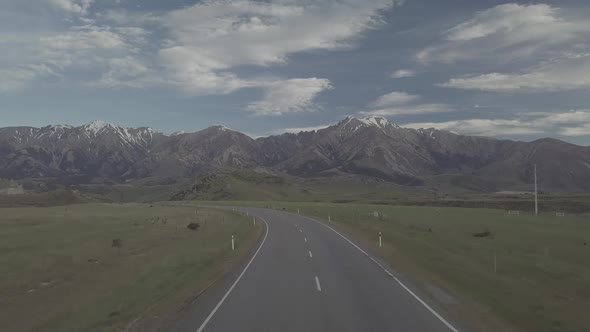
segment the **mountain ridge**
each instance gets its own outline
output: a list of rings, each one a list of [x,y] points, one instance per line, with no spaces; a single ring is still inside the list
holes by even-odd
[[[245,133],[241,133],[255,140],[260,139],[288,134],[296,135],[300,133],[316,132],[325,129],[353,120],[358,121],[368,126],[377,126],[390,125],[394,127],[410,130],[415,130],[422,133],[427,132],[442,131],[460,136],[465,136],[489,139],[492,140],[531,143],[543,140],[554,140],[573,145],[583,147],[589,147],[587,146],[560,140],[549,136],[536,139],[532,141],[523,141],[507,139],[500,139],[492,136],[472,135],[466,135],[451,131],[432,128],[414,128],[404,127],[381,116],[372,116],[361,118],[357,118],[352,116],[348,116],[338,122],[320,129],[302,130],[297,133],[291,132],[277,133],[264,136],[259,136],[253,137]],[[143,129],[155,133],[170,137],[175,136],[196,133],[214,127],[220,127],[226,130],[240,132],[227,127],[222,124],[214,124],[202,129],[190,132],[183,130],[179,130],[168,134],[148,126],[130,127],[123,126],[118,124],[97,119],[89,123],[77,126],[66,124],[53,124],[42,127],[26,126],[16,126],[0,127],[0,130],[15,129],[20,129],[39,130],[47,128],[57,130],[81,128],[95,128],[99,125],[101,130],[104,127],[111,127],[130,130],[139,130]],[[382,120],[382,124],[379,124]]]
[[[127,183],[143,179],[179,179],[194,176],[217,168],[240,169],[264,169],[269,172],[299,177],[332,177],[345,174],[369,176],[402,185],[435,187],[454,186],[466,187],[472,190],[521,190],[530,186],[532,164],[538,164],[542,177],[541,182],[547,189],[561,191],[590,191],[590,148],[548,138],[525,142],[462,135],[442,130],[404,128],[381,117],[358,118],[349,117],[323,129],[255,138],[220,125],[212,126],[196,132],[165,134],[148,127],[128,128],[98,120],[82,126],[54,125],[39,128],[29,127],[12,127],[0,128],[0,178],[14,179],[37,178],[50,178],[71,183],[91,182],[108,183]]]

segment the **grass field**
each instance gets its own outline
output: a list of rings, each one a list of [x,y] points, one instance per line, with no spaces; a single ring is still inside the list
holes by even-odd
[[[294,202],[339,203],[448,207],[483,208],[528,211],[534,211],[534,196],[529,192],[490,192],[444,189],[433,186],[414,187],[397,185],[369,177],[305,178],[284,177],[261,173],[242,171],[207,173],[176,187],[176,194],[170,194],[174,187],[156,186],[154,191],[159,195],[149,195],[150,187],[117,186],[121,192],[107,194],[108,198],[117,200],[119,196],[132,200],[149,198],[180,201],[271,201]],[[590,213],[590,195],[586,193],[551,193],[541,192],[539,198],[541,202],[540,208],[543,212]],[[111,187],[105,187],[107,191],[116,190]]]
[[[443,307],[447,314],[480,331],[534,331],[538,332],[561,331],[575,332],[590,331],[590,221],[586,215],[558,217],[553,214],[544,214],[538,217],[529,214],[509,215],[504,210],[397,206],[353,204],[265,202],[214,202],[220,204],[269,207],[294,212],[299,208],[301,213],[327,220],[329,215],[334,225],[370,247],[399,273],[417,286],[421,291]],[[378,247],[378,233],[382,231],[383,247]]]
[[[209,173],[201,175],[192,182],[192,187],[184,185],[186,190],[170,196],[174,200],[197,200],[220,201],[225,200],[238,201],[242,200],[332,202],[364,201],[377,199],[393,201],[408,197],[417,198],[430,198],[431,194],[419,188],[405,187],[366,177],[341,177],[336,181],[332,178],[315,178],[305,179],[286,176],[282,177],[268,174],[244,171]]]
[[[139,331],[166,330],[167,318],[182,309],[183,305],[219,277],[235,262],[252,248],[262,231],[260,225],[254,227],[249,218],[230,212],[195,208],[134,204],[87,204],[45,208],[0,208],[0,330],[13,332],[26,331]],[[201,226],[196,232],[186,228],[187,224],[197,221]],[[237,251],[231,251],[231,235],[236,235]]]

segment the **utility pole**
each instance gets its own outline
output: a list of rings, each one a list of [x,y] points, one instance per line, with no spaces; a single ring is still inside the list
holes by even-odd
[[[537,217],[538,213],[538,194],[537,175],[537,166],[538,165],[534,164],[534,180],[535,198],[535,214]]]

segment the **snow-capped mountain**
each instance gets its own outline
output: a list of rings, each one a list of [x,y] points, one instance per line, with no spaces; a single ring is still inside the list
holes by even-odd
[[[165,136],[150,128],[125,128],[118,125],[98,120],[79,127],[75,127],[67,125],[52,125],[40,128],[26,127],[12,127],[0,129],[0,138],[13,144],[17,145],[27,146],[33,144],[37,145],[58,144],[75,144],[78,146],[91,146],[100,142],[105,143],[108,141],[113,144],[118,144],[122,146],[141,147],[146,147],[150,145],[156,136]]]
[[[0,128],[0,177],[16,178],[29,177],[45,177],[79,175],[91,177],[102,176],[118,180],[136,173],[128,166],[147,155],[152,147],[166,137],[150,128],[127,128],[101,121],[95,121],[86,125],[76,127],[65,125],[52,125],[40,128],[26,127]]]
[[[342,131],[350,133],[353,133],[362,128],[372,127],[377,128],[384,130],[398,129],[400,126],[382,117],[375,116],[357,119],[357,118],[349,116],[347,117],[336,125]]]
[[[193,133],[178,132],[171,135],[165,135],[150,128],[125,128],[115,124],[97,121],[81,126],[54,125],[41,128],[25,127],[0,128],[0,178],[18,179],[29,178],[51,178],[70,183],[93,182],[117,182],[147,178],[184,178],[215,168],[244,169],[265,168],[271,171],[300,177],[350,175],[367,175],[406,185],[429,185],[438,181],[446,181],[451,185],[486,190],[513,188],[526,188],[532,180],[530,170],[534,162],[546,176],[540,180],[543,186],[560,190],[590,190],[590,148],[578,146],[549,138],[528,143],[458,135],[450,132],[431,129],[406,129],[381,117],[356,118],[348,117],[332,126],[314,131],[265,137],[254,139],[223,126],[215,126]]]
[[[400,126],[387,120],[386,118],[382,117],[374,116],[370,116],[372,117],[361,118],[363,119],[358,119],[359,121],[368,126],[371,126],[379,128],[384,129],[389,127],[400,128]]]

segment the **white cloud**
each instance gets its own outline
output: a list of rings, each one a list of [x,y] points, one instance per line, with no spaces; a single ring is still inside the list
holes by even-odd
[[[488,36],[499,33],[514,33],[521,34],[525,32],[531,32],[526,29],[546,29],[545,25],[553,25],[557,23],[557,9],[544,4],[534,5],[522,5],[521,4],[506,4],[497,6],[479,13],[472,19],[458,25],[447,31],[447,38],[452,41],[471,40]],[[531,36],[529,33],[527,38]]]
[[[34,70],[27,68],[15,68],[13,69],[0,69],[0,93],[8,93],[18,91],[31,81],[37,76]]]
[[[543,130],[529,127],[526,124],[519,120],[503,120],[481,119],[467,119],[465,120],[456,120],[445,122],[440,122],[412,123],[403,125],[403,127],[419,129],[420,128],[433,128],[455,132],[467,135],[489,136],[512,135],[517,135],[538,134],[543,133]]]
[[[162,49],[159,57],[165,69],[165,73],[172,84],[189,94],[199,95],[216,94],[228,94],[240,89],[248,87],[254,87],[259,84],[241,79],[235,74],[229,71],[225,65],[208,57],[202,57],[198,50],[180,46]],[[217,68],[220,70],[213,70]]]
[[[590,33],[590,22],[582,16],[577,16],[567,11],[544,4],[527,5],[515,4],[504,4],[479,12],[470,19],[444,32],[446,41],[440,44],[426,49],[418,54],[418,60],[425,62],[434,62],[451,63],[464,60],[484,61],[488,64],[504,64],[516,61],[523,70],[516,72],[512,69],[506,72],[499,71],[475,74],[452,78],[439,86],[464,89],[491,91],[555,91],[585,89],[590,89],[590,45],[587,37]]]
[[[55,35],[41,37],[39,47],[43,53],[42,58],[56,59],[66,57],[79,52],[89,53],[93,53],[97,51],[108,50],[121,50],[127,46],[121,35],[113,32],[108,29],[95,27],[89,28],[78,29]]]
[[[569,47],[578,43],[587,42],[587,37],[590,32],[590,22],[584,18],[576,18],[572,15],[568,15],[558,8],[543,4],[532,5],[510,4],[504,4],[489,9],[476,14],[473,18],[450,29],[444,33],[445,41],[438,45],[426,48],[417,54],[417,59],[422,62],[431,62],[454,63],[462,60],[485,59],[496,62],[504,62],[513,59],[526,59],[532,56],[540,56],[551,57],[556,53],[561,52],[564,47]]]
[[[538,118],[532,120],[532,124],[542,127],[557,127],[557,133],[564,136],[590,136],[590,110],[579,110],[563,113],[537,113]]]
[[[162,24],[167,28],[171,36],[165,48],[160,51],[160,58],[169,75],[170,79],[187,91],[196,94],[229,93],[245,87],[260,86],[259,79],[249,80],[239,77],[231,70],[237,66],[245,65],[268,66],[287,63],[290,54],[319,50],[334,50],[351,47],[355,39],[364,32],[377,26],[380,22],[381,11],[390,8],[399,1],[383,0],[374,0],[359,2],[351,0],[332,0],[320,2],[285,0],[272,3],[242,0],[235,1],[221,0],[210,0],[182,9],[170,12],[161,19]]]
[[[111,9],[109,10],[98,12],[93,13],[93,16],[100,20],[106,24],[118,26],[139,26],[154,25],[159,24],[160,18],[151,13],[143,12],[129,11],[121,8],[117,8],[116,10]]]
[[[381,96],[375,101],[370,104],[371,107],[376,108],[380,108],[393,106],[402,104],[406,104],[409,102],[414,101],[420,98],[419,96],[413,95],[403,92],[392,92]]]
[[[259,115],[280,115],[290,113],[314,110],[318,108],[313,102],[317,95],[326,90],[332,89],[330,81],[325,79],[311,78],[304,79],[291,79],[283,81],[278,81],[270,83],[266,88],[264,99],[250,104],[247,109],[252,112]]]
[[[398,79],[400,78],[404,78],[413,77],[417,74],[416,73],[414,70],[406,69],[402,69],[394,72],[389,76],[392,78]]]
[[[436,113],[451,112],[455,110],[448,105],[437,103],[414,103],[422,98],[421,96],[413,95],[403,92],[392,92],[381,96],[367,106],[372,109],[359,113],[366,116],[382,116],[405,115],[429,114]]]
[[[133,44],[140,41],[142,37],[138,35],[136,31],[119,31],[109,28],[89,26],[73,29],[63,33],[40,38],[39,47],[39,62],[63,72],[74,70],[89,72],[94,71],[101,73],[107,73],[116,70],[124,70],[128,72],[134,68],[123,69],[120,65],[121,59],[126,59],[126,64],[131,65],[131,58],[138,62],[134,55],[138,52],[138,48]]]
[[[590,89],[590,54],[581,54],[579,55],[561,58],[546,62],[528,69],[521,73],[493,73],[468,77],[451,79],[447,82],[440,85],[444,87],[492,91],[554,91],[584,89]]]
[[[49,65],[45,64],[34,64],[30,65],[25,65],[7,69],[0,68],[0,77],[2,78],[0,81],[0,93],[4,93],[4,94],[17,92],[35,81],[42,81],[52,79],[63,79],[62,75]]]
[[[319,130],[324,129],[331,126],[331,124],[326,124],[328,125],[324,125],[305,127],[284,128],[273,130],[273,135],[278,135],[286,133],[291,133],[296,134],[302,132],[318,131]]]
[[[161,68],[154,60],[154,54],[158,48],[160,41],[152,36],[155,22],[144,19],[117,22],[96,11],[95,1],[83,0],[44,0],[40,3],[47,5],[38,9],[28,6],[8,5],[9,9],[15,8],[12,16],[23,17],[19,20],[34,20],[40,22],[29,23],[25,29],[19,28],[17,21],[0,23],[4,27],[8,27],[8,31],[0,34],[0,70],[4,75],[0,93],[13,93],[26,88],[45,84],[60,85],[64,87],[85,87],[90,88],[119,86],[140,88],[157,84],[166,84]],[[46,10],[50,6],[58,10],[59,13]],[[11,0],[17,4],[23,1]]]
[[[339,1],[332,0],[319,3],[303,1],[283,1],[276,3],[270,3],[240,0],[236,1],[214,0],[200,3],[191,7],[171,12],[163,18],[163,23],[169,28],[173,38],[173,44],[191,47],[203,58],[223,64],[227,67],[246,64],[267,65],[285,62],[289,54],[314,50],[330,50],[350,46],[351,39],[357,37],[363,32],[376,26],[379,21],[380,11],[391,7],[394,2],[390,0],[371,0],[360,3],[351,0]]]
[[[85,15],[92,4],[93,4],[94,0],[48,0],[52,5],[64,11],[69,13],[81,15]]]
[[[585,123],[584,125],[580,125],[575,127],[570,127],[562,128],[558,133],[564,136],[575,137],[580,137],[584,136],[588,137],[590,132],[590,123]]]
[[[140,60],[132,56],[127,55],[110,59],[106,65],[107,69],[98,80],[89,83],[90,86],[101,87],[120,87],[141,88],[152,85],[161,84],[165,84],[151,68]]]
[[[35,52],[16,52],[28,55],[27,59],[15,60],[13,55],[9,62],[0,53],[0,69],[10,73],[11,82],[2,84],[2,91],[15,91],[45,75],[35,68],[48,67],[65,82],[83,86],[100,87],[126,86],[138,88],[157,84],[174,86],[190,95],[228,94],[244,88],[262,89],[263,98],[248,105],[247,110],[254,113],[272,115],[318,109],[314,101],[321,92],[333,88],[329,80],[315,77],[290,79],[280,77],[240,76],[240,69],[244,66],[270,67],[287,64],[292,54],[315,51],[335,51],[354,47],[364,33],[381,26],[383,12],[401,4],[403,0],[328,0],[324,1],[294,0],[261,1],[247,0],[205,0],[192,5],[160,14],[140,14],[123,10],[96,12],[93,0],[47,0],[49,4],[62,11],[77,16],[75,20],[69,18],[54,26],[61,28],[64,22],[71,25],[60,31],[39,31],[38,36],[30,40],[28,46]]]
[[[75,84],[95,86],[111,86],[115,85],[140,86],[142,77],[148,69],[140,58],[140,51],[146,42],[146,33],[143,29],[131,27],[105,27],[90,25],[73,27],[63,32],[46,33],[20,46],[21,50],[27,50],[22,57],[22,64],[12,56],[6,57],[0,56],[0,71],[5,74],[0,88],[0,92],[8,93],[17,91],[35,82],[51,77],[64,81],[66,77],[73,81],[72,77],[67,76],[70,72],[85,73],[84,79]]]
[[[411,123],[404,125],[404,127],[417,129],[422,128],[433,128],[451,131],[469,135],[493,136],[512,135],[516,136],[525,135],[550,135],[554,134],[573,137],[576,136],[590,136],[590,110],[578,110],[569,112],[557,113],[549,113],[549,112],[521,114],[513,119],[474,119],[458,120],[443,122]]]
[[[367,111],[361,112],[361,114],[368,116],[384,116],[407,115],[412,115],[427,114],[440,113],[453,112],[456,110],[449,106],[445,104],[429,103],[425,103],[426,104],[407,105],[391,106],[387,108],[383,108]]]

